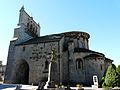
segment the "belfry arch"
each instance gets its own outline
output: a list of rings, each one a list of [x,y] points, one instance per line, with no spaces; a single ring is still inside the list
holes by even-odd
[[[18,62],[16,64],[16,81],[15,79],[16,82],[14,83],[21,84],[28,84],[29,82],[29,67],[28,63],[24,60],[18,60]]]

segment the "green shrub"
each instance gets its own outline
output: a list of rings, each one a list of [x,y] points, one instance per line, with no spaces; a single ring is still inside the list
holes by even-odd
[[[118,67],[116,69],[117,72],[120,76],[120,65],[118,65]]]
[[[120,87],[120,65],[118,65],[117,69],[116,67],[117,74],[118,72],[119,82],[117,84],[118,87]]]
[[[108,68],[106,73],[105,76],[104,82],[102,83],[102,87],[113,87],[118,86],[119,78],[119,76],[116,71],[116,66],[113,64],[111,64]]]

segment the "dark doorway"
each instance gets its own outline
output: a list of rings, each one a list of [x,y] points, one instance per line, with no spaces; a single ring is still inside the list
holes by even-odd
[[[24,60],[20,60],[20,61],[17,66],[16,77],[16,83],[21,84],[28,84],[29,82],[29,67],[28,63]]]

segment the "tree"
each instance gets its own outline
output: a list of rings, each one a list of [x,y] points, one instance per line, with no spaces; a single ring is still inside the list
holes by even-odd
[[[118,85],[120,88],[120,65],[119,64],[117,68],[116,69],[116,70],[119,76],[119,80]]]
[[[120,65],[118,65],[118,67],[116,69],[117,72],[120,76]]]
[[[108,68],[106,74],[105,75],[105,79],[103,83],[105,84],[102,84],[108,87],[113,87],[118,86],[119,80],[119,76],[116,71],[116,66],[113,64],[111,64]]]

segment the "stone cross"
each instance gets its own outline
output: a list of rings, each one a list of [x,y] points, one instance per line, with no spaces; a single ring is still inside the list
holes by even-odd
[[[52,76],[51,77],[54,67],[55,69],[54,64],[56,64],[57,55],[54,48],[53,50],[52,48],[51,55],[50,54],[51,57],[49,65],[49,69],[48,76],[48,82],[47,80],[45,87],[44,85],[44,89],[51,87],[55,87],[54,81],[53,81],[50,79],[54,76]]]
[[[55,50],[56,49],[52,49],[51,54],[51,62],[55,62],[57,57]]]

